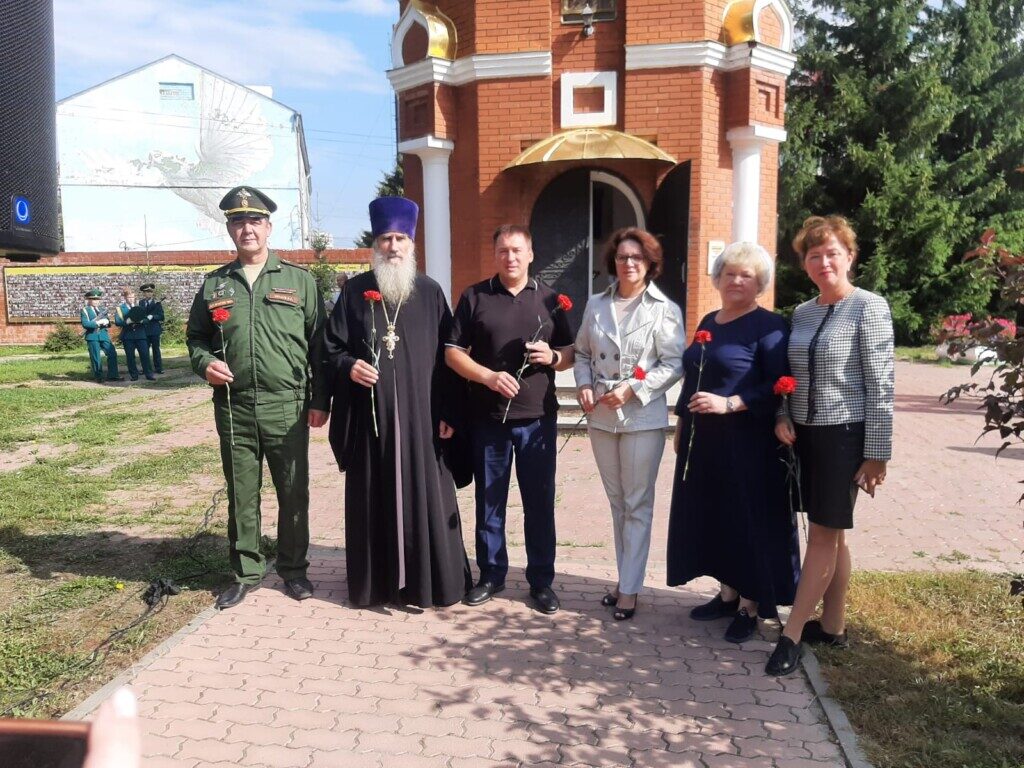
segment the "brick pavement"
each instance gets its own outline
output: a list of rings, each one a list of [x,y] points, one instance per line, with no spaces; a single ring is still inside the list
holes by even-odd
[[[615,581],[605,499],[584,438],[574,438],[560,457],[558,510],[560,614],[548,618],[527,607],[520,515],[510,512],[512,570],[508,590],[484,607],[432,611],[356,610],[346,606],[340,476],[332,470],[323,435],[314,440],[313,528],[316,533],[311,574],[318,596],[300,605],[284,596],[274,576],[242,606],[212,617],[133,677],[145,720],[147,766],[444,766],[448,768],[532,765],[823,768],[844,763],[806,680],[801,676],[779,681],[761,673],[778,628],[768,625],[757,639],[739,647],[720,639],[724,626],[692,623],[686,611],[711,593],[715,585],[703,579],[682,590],[664,588],[664,544],[672,462],[670,450],[663,461],[648,584],[633,622],[616,623],[597,600]],[[982,420],[967,404],[951,409],[938,405],[937,394],[966,377],[968,369],[902,364],[897,369],[896,459],[878,499],[861,502],[853,540],[855,567],[892,569],[1007,568],[1021,561],[1021,512],[1014,504],[1024,448],[1015,448],[995,463],[989,441],[973,445]],[[463,520],[471,546],[472,508],[469,493],[461,492]]]

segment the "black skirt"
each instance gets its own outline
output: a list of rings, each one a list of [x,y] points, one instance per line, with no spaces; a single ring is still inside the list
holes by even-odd
[[[796,424],[796,446],[800,464],[802,497],[809,521],[832,529],[853,529],[853,511],[859,488],[853,480],[864,460],[863,456],[865,427],[863,421],[845,424],[816,426]]]

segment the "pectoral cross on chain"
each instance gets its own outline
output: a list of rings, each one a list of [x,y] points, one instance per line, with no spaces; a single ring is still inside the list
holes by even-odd
[[[387,327],[387,332],[382,340],[386,350],[387,350],[389,359],[393,359],[394,355],[394,351],[400,338],[395,332],[395,323],[389,323]]]

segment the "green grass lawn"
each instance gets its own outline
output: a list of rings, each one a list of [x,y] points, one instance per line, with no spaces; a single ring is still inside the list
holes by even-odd
[[[147,446],[146,439],[169,430],[173,419],[180,418],[180,405],[161,407],[161,398],[193,383],[190,376],[168,377],[159,385],[102,386],[75,383],[74,369],[86,363],[84,355],[45,356],[34,360],[0,360],[0,372],[17,371],[18,384],[1,387],[0,450],[40,449],[38,456],[27,455],[18,468],[0,472],[0,714],[43,717],[60,715],[210,604],[210,589],[227,581],[226,512],[222,496],[212,515],[212,525],[187,549],[185,540],[197,530],[211,504],[208,488],[220,479],[217,446],[204,444],[167,450]],[[145,608],[139,596],[157,576],[176,579],[186,590],[147,622],[117,638],[99,664],[86,663],[93,647],[113,630],[130,624]],[[186,366],[181,355],[165,358],[169,368]],[[140,445],[138,453],[125,459],[125,446]]]
[[[850,650],[822,650],[817,653],[831,692],[847,714],[875,768],[1019,768],[1024,765],[1024,608],[1019,597],[1009,596],[1009,577],[966,572],[945,574],[855,573],[851,588],[849,625]]]

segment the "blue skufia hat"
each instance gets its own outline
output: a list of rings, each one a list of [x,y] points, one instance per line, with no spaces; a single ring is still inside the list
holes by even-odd
[[[381,235],[390,232],[400,232],[411,238],[415,238],[419,209],[418,205],[414,201],[401,197],[382,197],[374,200],[369,204],[369,211],[371,226],[371,234],[375,239]]]

